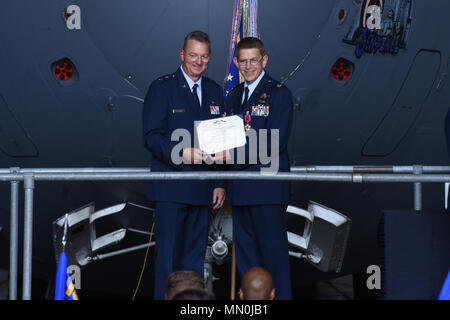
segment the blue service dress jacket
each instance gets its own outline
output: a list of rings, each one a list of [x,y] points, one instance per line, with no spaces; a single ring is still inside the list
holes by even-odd
[[[278,172],[290,172],[290,167],[287,146],[292,126],[293,112],[293,106],[292,95],[289,89],[269,76],[266,72],[243,108],[241,103],[244,89],[244,82],[236,86],[228,93],[226,104],[227,115],[235,114],[242,114],[244,119],[250,120],[248,124],[256,131],[256,149],[258,154],[262,136],[260,129],[267,129],[267,153],[269,157],[278,154]],[[288,204],[291,197],[290,181],[260,180],[229,180],[227,188],[227,203],[233,206],[271,204]],[[249,138],[247,136],[247,144],[240,148],[245,148],[245,161],[238,161],[237,149],[234,149],[233,164],[229,171],[259,171],[263,168],[269,168],[271,164],[263,164],[259,155],[256,164],[251,164],[249,150],[251,150]],[[271,129],[279,129],[278,153],[271,141]]]
[[[200,109],[194,97],[180,68],[176,72],[156,79],[150,86],[145,99],[143,109],[143,139],[145,147],[152,153],[151,172],[207,171],[214,170],[216,165],[175,163],[171,152],[176,149],[181,160],[182,150],[179,143],[186,142],[176,134],[177,140],[172,142],[172,133],[178,129],[185,129],[190,135],[189,147],[194,147],[194,120],[205,120],[219,117],[224,113],[222,88],[212,80],[206,77],[202,76],[202,105]],[[147,196],[148,200],[155,201],[174,202],[195,205],[211,205],[213,189],[217,187],[225,187],[225,181],[202,180],[150,180]]]

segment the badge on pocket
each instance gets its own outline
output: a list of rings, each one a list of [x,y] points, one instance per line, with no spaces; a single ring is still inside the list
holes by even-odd
[[[185,113],[186,111],[186,109],[173,109],[172,112],[173,110],[173,114]]]

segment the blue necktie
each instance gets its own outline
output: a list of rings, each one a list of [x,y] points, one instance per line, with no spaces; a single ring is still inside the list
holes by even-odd
[[[199,108],[201,107],[199,99],[197,92],[198,84],[194,84],[193,87],[193,93],[195,97],[197,104]]]
[[[242,111],[244,109],[245,105],[246,104],[248,99],[249,89],[247,86],[245,89],[245,93],[244,100],[241,107]]]

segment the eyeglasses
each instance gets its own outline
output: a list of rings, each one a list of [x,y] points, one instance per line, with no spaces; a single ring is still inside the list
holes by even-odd
[[[200,55],[202,56],[195,54],[192,53],[188,54],[188,56],[189,60],[193,61],[197,61],[200,57],[200,60],[204,61],[208,61],[210,59],[210,55]]]
[[[251,66],[256,66],[263,58],[265,56],[263,56],[259,59],[242,60],[238,59],[240,60],[237,60],[237,61],[239,65],[239,66],[243,66],[247,65],[248,62]]]

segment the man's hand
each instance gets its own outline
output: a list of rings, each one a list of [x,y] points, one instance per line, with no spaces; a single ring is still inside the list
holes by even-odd
[[[214,210],[218,209],[223,206],[225,199],[226,195],[226,191],[225,188],[215,188],[213,191],[213,205],[214,203],[213,210]]]
[[[183,159],[185,163],[190,164],[201,164],[204,159],[206,155],[202,150],[195,148],[185,148],[187,149],[183,149]]]
[[[215,156],[210,156],[211,160],[216,163],[218,164],[222,164],[227,163],[225,162],[231,158],[230,152],[229,150],[225,150],[220,152],[219,152],[214,155]]]

